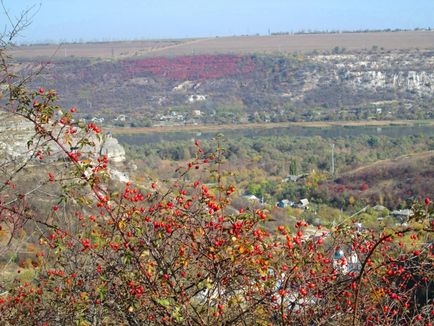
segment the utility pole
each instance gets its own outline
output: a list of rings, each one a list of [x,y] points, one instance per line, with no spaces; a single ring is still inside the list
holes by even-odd
[[[333,177],[335,174],[335,161],[334,154],[335,144],[333,144],[335,143],[331,144],[332,150],[332,154],[331,158],[332,162],[331,163],[331,173]]]

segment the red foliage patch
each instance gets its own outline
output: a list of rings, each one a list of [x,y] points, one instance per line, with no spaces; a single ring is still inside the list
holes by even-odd
[[[152,75],[162,77],[173,80],[187,80],[210,79],[216,79],[231,76],[250,73],[254,71],[256,67],[252,59],[247,57],[232,55],[198,55],[196,56],[186,56],[171,58],[149,58],[138,60],[130,60],[124,62],[124,70],[133,76],[139,75],[143,73],[151,73]]]

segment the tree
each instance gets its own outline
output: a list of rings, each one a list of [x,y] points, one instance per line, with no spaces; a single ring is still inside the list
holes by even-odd
[[[298,175],[298,164],[296,160],[294,159],[292,159],[290,165],[289,171],[290,175]]]

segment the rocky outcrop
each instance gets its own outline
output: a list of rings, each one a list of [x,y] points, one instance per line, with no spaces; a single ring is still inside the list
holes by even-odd
[[[29,141],[35,133],[33,124],[16,115],[0,111],[0,163],[12,160],[27,158],[31,153],[31,145],[29,151]],[[87,147],[83,149],[83,152],[87,152],[92,151],[103,155],[107,155],[110,161],[114,163],[119,163],[125,161],[125,149],[119,143],[117,139],[111,136],[111,134],[106,134],[100,140],[96,137],[92,137],[92,141],[95,143],[95,147]],[[55,160],[59,157],[52,148],[52,155],[48,159]]]
[[[107,155],[110,161],[115,163],[119,163],[125,161],[125,149],[119,143],[117,139],[116,139],[109,134],[104,137],[102,142],[100,151],[102,155]]]
[[[0,163],[10,160],[15,160],[28,154],[28,142],[34,133],[34,128],[31,123],[15,115],[0,111]]]
[[[356,90],[364,89],[373,91],[384,90],[392,90],[400,92],[411,92],[421,96],[434,96],[434,73],[433,68],[434,59],[426,57],[422,54],[410,56],[406,54],[397,53],[388,55],[370,55],[364,54],[342,55],[329,55],[313,56],[310,59],[328,68],[322,76],[322,84],[318,80],[314,85],[310,85],[310,89],[321,86],[325,84],[338,83],[345,87]],[[310,79],[310,83],[315,80]]]
[[[353,88],[362,88],[376,90],[380,88],[414,92],[420,95],[434,95],[434,73],[430,73],[425,71],[412,71],[393,73],[378,71],[347,71],[342,75],[341,73],[340,76],[339,81],[348,85]]]

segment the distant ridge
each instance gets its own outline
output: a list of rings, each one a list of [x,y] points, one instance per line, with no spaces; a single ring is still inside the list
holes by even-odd
[[[46,58],[50,57],[61,58],[77,58],[81,57],[106,59],[113,58],[144,57],[172,56],[202,54],[260,54],[305,52],[320,51],[329,51],[337,47],[348,50],[368,50],[374,47],[385,50],[434,49],[434,30],[421,30],[419,31],[361,32],[329,33],[300,33],[292,34],[280,33],[268,36],[242,36],[184,39],[149,40],[141,41],[94,42],[82,43],[69,43],[61,45],[50,44],[42,45],[16,46],[10,53],[15,58]]]

